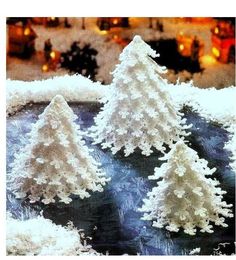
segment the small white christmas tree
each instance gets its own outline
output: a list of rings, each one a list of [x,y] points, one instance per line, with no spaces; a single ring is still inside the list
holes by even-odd
[[[92,136],[96,143],[102,143],[102,148],[110,148],[114,154],[124,146],[125,157],[134,152],[135,148],[139,147],[144,155],[149,155],[152,153],[151,146],[161,151],[165,151],[164,144],[170,145],[179,139],[181,135],[186,135],[185,129],[190,128],[184,125],[186,119],[181,119],[181,115],[175,107],[171,98],[164,89],[166,83],[159,74],[165,72],[164,68],[157,65],[151,57],[157,57],[156,52],[138,36],[135,36],[133,40],[129,45],[125,47],[119,58],[121,62],[117,67],[113,73],[114,77],[111,86],[111,92],[103,101],[105,104],[101,111],[95,119],[95,126],[91,127]]]
[[[42,199],[43,204],[54,203],[57,196],[64,203],[71,203],[70,194],[78,195],[82,198],[91,196],[87,191],[101,191],[108,180],[98,167],[99,165],[89,154],[89,150],[82,139],[81,135],[80,128],[74,121],[77,117],[61,95],[56,95],[40,116],[38,121],[33,125],[31,133],[29,135],[29,143],[16,155],[13,163],[12,172],[10,183],[13,191],[18,198],[29,197],[31,204]]]
[[[223,200],[223,196],[226,192],[217,187],[220,183],[214,179],[204,177],[215,172],[216,168],[210,169],[207,165],[207,161],[199,158],[197,152],[187,146],[183,141],[178,141],[170,152],[160,159],[168,161],[162,164],[160,168],[155,168],[154,175],[148,178],[157,181],[158,186],[153,188],[148,194],[148,198],[144,199],[144,203],[140,211],[145,212],[142,220],[153,220],[153,226],[159,228],[165,227],[168,231],[178,232],[180,228],[183,228],[185,233],[192,235],[196,235],[196,228],[199,227],[201,232],[205,232],[212,233],[212,223],[226,227],[228,225],[224,223],[225,217],[233,217],[229,208],[233,205],[229,205]]]

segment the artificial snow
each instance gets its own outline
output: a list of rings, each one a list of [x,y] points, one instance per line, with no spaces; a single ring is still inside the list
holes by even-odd
[[[182,71],[175,74],[173,70],[169,70],[165,77],[169,82],[174,83],[178,80],[181,82],[185,82],[190,80],[191,79],[193,81],[194,85],[200,88],[209,88],[209,86],[215,86],[215,88],[220,89],[226,87],[228,87],[235,84],[235,64],[232,63],[228,64],[224,64],[217,62],[214,58],[210,56],[213,60],[214,64],[215,65],[208,65],[204,63],[204,58],[209,56],[205,56],[201,58],[200,59],[200,65],[205,69],[201,72],[191,74],[191,73],[185,70]]]
[[[196,255],[200,253],[201,249],[200,247],[198,248],[192,249],[189,253],[189,255]]]
[[[6,228],[6,247],[7,255],[17,256],[21,255],[28,256],[33,255],[50,256],[54,255],[61,256],[73,256],[100,255],[88,245],[81,242],[81,236],[78,230],[71,226],[65,227],[51,223],[53,222],[40,216],[34,218],[26,220],[18,220],[11,217],[7,217]]]
[[[166,86],[173,100],[181,107],[184,105],[190,106],[202,116],[208,120],[212,120],[224,125],[225,126],[231,126],[232,124],[236,124],[236,90],[235,86],[233,86],[219,90],[215,89],[214,87],[206,89],[201,89],[194,86],[191,81],[186,83],[168,84]]]
[[[91,102],[98,101],[102,97],[106,91],[107,87],[103,85],[99,82],[93,82],[89,79],[80,75],[74,75],[72,76],[67,75],[63,76],[59,76],[41,81],[34,81],[30,82],[18,81],[7,80],[7,84],[6,105],[7,114],[11,114],[17,111],[21,107],[31,102],[37,103],[38,102],[49,102],[54,96],[58,94],[63,95],[66,100],[71,102],[76,101],[87,102]]]

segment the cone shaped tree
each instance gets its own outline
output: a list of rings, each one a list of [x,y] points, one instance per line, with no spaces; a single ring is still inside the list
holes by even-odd
[[[186,121],[181,119],[181,115],[174,106],[173,102],[168,94],[164,89],[166,83],[159,74],[165,72],[164,68],[157,65],[151,57],[155,58],[157,54],[151,47],[142,40],[140,36],[135,36],[133,40],[129,45],[125,47],[119,58],[120,63],[113,73],[114,77],[111,86],[111,93],[102,101],[105,103],[102,110],[95,119],[95,126],[91,127],[92,136],[96,143],[102,143],[103,148],[110,148],[114,154],[123,147],[126,156],[134,152],[135,148],[140,148],[143,154],[148,156],[152,152],[151,148],[152,146],[159,150],[164,151],[164,144],[170,145],[175,141],[179,140],[179,135],[186,135],[185,129],[189,127],[182,125]]]
[[[70,194],[78,195],[82,198],[90,196],[88,191],[102,191],[105,184],[107,180],[104,175],[98,167],[99,165],[89,154],[89,150],[82,139],[79,126],[73,122],[77,117],[60,94],[53,98],[51,102],[40,116],[38,121],[34,124],[31,133],[29,134],[30,138],[29,143],[17,154],[13,163],[11,181],[11,187],[18,198],[28,197],[32,203],[38,201],[42,198],[42,202],[46,204],[55,202],[55,197],[58,197],[62,202],[67,203],[71,202]]]
[[[165,226],[168,231],[178,232],[180,228],[183,228],[185,233],[192,235],[196,235],[196,228],[199,227],[201,232],[213,233],[211,222],[227,228],[227,224],[224,223],[225,217],[233,217],[229,208],[233,205],[228,205],[223,199],[223,194],[227,193],[218,187],[219,183],[217,180],[205,177],[212,174],[216,169],[210,169],[207,165],[207,161],[198,157],[197,152],[187,146],[183,141],[178,141],[170,152],[165,155],[162,159],[168,161],[162,164],[160,168],[155,168],[155,172],[153,176],[149,176],[149,179],[158,180],[158,186],[153,188],[148,194],[148,198],[144,200],[144,204],[140,210],[144,213],[143,220],[153,220],[153,227],[161,228]]]

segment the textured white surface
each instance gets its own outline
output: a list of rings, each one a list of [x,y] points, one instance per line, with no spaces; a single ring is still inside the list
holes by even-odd
[[[69,203],[73,200],[69,196],[72,194],[79,195],[82,199],[90,196],[89,191],[103,191],[103,185],[105,185],[107,180],[104,173],[98,168],[100,164],[95,161],[89,153],[90,152],[82,138],[82,134],[79,126],[73,122],[77,117],[73,112],[61,95],[56,95],[40,116],[38,121],[34,124],[29,135],[29,143],[16,155],[13,164],[11,178],[11,187],[18,198],[28,197],[31,203],[38,201],[43,197],[42,201],[44,204],[55,203],[55,197],[59,198],[61,202]]]
[[[49,220],[40,216],[27,220],[20,220],[14,219],[10,217],[7,218],[6,243],[6,247],[7,255],[28,255],[26,256],[33,255],[49,256],[56,255],[64,256],[87,255],[100,255],[89,246],[81,243],[81,238],[79,232],[75,229],[71,227],[62,227],[61,225],[57,225],[53,223]]]
[[[154,147],[158,150],[165,151],[164,144],[171,145],[175,141],[179,140],[180,136],[187,135],[185,131],[189,126],[184,125],[186,120],[181,118],[181,115],[176,108],[174,103],[165,88],[166,83],[159,74],[165,73],[165,68],[157,65],[152,59],[157,56],[156,52],[138,36],[135,36],[132,42],[126,46],[120,56],[120,63],[113,73],[113,80],[111,86],[112,90],[110,94],[104,101],[104,106],[95,119],[95,125],[91,129],[91,135],[94,139],[96,143],[102,143],[103,148],[110,148],[113,154],[114,154],[124,147],[125,157],[132,153],[136,148],[140,148],[143,154],[147,156],[153,152],[151,148]]]
[[[177,232],[183,227],[184,232],[190,235],[195,235],[198,227],[203,232],[214,233],[212,223],[226,227],[228,225],[224,223],[225,217],[234,217],[229,208],[233,206],[223,201],[223,196],[226,192],[217,187],[220,183],[215,179],[205,177],[215,172],[216,168],[210,169],[207,165],[207,161],[199,158],[197,152],[187,146],[183,141],[178,141],[169,153],[165,154],[161,160],[167,160],[167,162],[162,164],[160,168],[155,168],[154,175],[149,176],[149,179],[157,180],[157,186],[152,189],[148,194],[148,198],[144,199],[144,203],[140,211],[144,212],[143,220],[149,220],[153,221],[153,226],[159,228],[165,227],[168,231]]]
[[[19,108],[30,102],[49,102],[55,95],[60,94],[64,96],[67,101],[96,101],[103,96],[107,88],[106,86],[100,84],[100,82],[93,82],[89,79],[80,75],[75,75],[71,76],[67,75],[65,76],[60,76],[45,80],[28,82],[7,80],[6,106],[7,114],[11,114],[15,112]]]

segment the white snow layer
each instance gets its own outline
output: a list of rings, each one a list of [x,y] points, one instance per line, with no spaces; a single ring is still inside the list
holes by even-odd
[[[27,82],[21,81],[7,80],[6,95],[6,107],[7,115],[11,115],[24,105],[31,102],[50,102],[53,97],[58,94],[63,95],[68,102],[73,101],[86,101],[97,102],[100,98],[104,97],[109,89],[109,85],[103,85],[99,82],[92,82],[91,80],[80,75],[75,75],[71,76],[68,75],[51,78],[46,80]],[[223,125],[232,134],[230,139],[225,148],[232,152],[232,167],[236,173],[236,145],[235,141],[236,131],[236,89],[234,85],[230,87],[218,90],[214,88],[202,89],[193,86],[192,82],[167,85],[167,89],[173,99],[179,107],[186,105],[190,106],[208,120],[214,120]]]
[[[6,108],[7,114],[11,114],[17,111],[21,107],[31,102],[50,102],[53,97],[58,94],[62,95],[68,101],[79,101],[83,102],[88,101],[98,101],[104,94],[104,90],[108,87],[102,86],[100,82],[93,82],[89,79],[80,75],[74,75],[72,76],[67,75],[63,76],[59,76],[52,78],[40,81],[33,81],[29,82],[21,81],[7,80],[6,101]]]
[[[233,86],[226,88],[218,90],[214,88],[202,89],[193,86],[192,82],[175,84],[168,84],[167,87],[169,92],[173,99],[179,106],[188,105],[190,106],[199,113],[205,118],[209,120],[213,120],[218,122],[222,124],[227,127],[233,125],[231,124],[236,124],[236,88]]]
[[[14,219],[10,217],[7,218],[7,230],[6,243],[7,255],[64,255],[100,255],[89,246],[81,243],[81,237],[79,233],[75,228],[71,227],[62,227],[61,225],[57,225],[51,222],[51,221],[40,216],[39,217],[27,220],[20,220]]]

